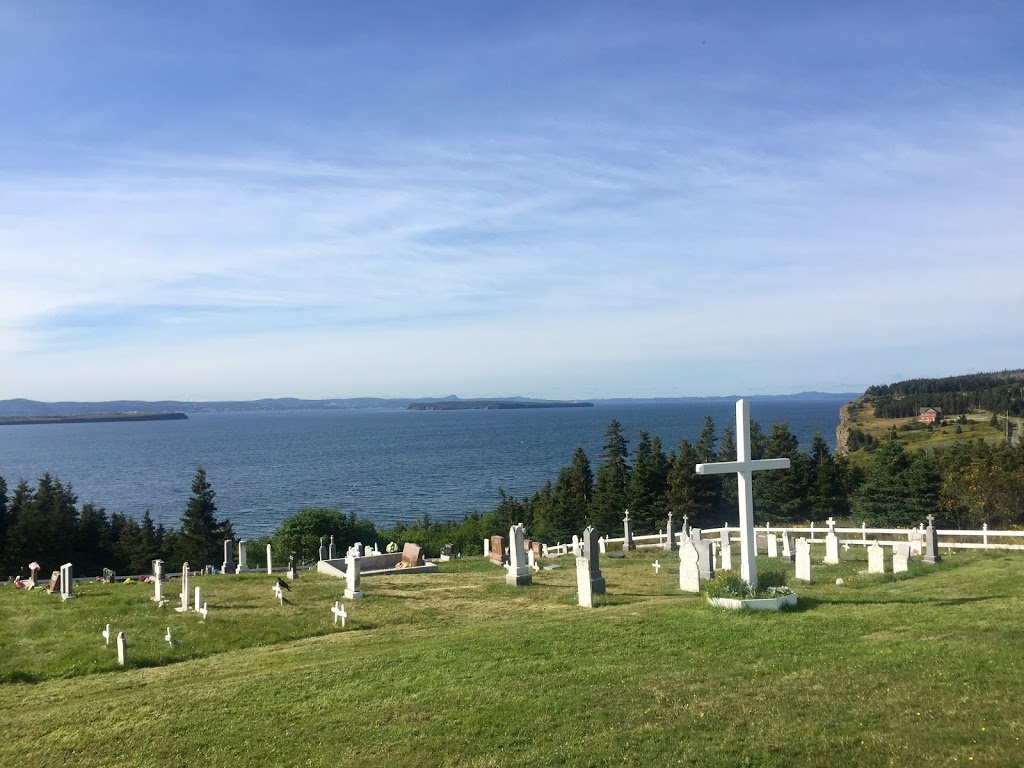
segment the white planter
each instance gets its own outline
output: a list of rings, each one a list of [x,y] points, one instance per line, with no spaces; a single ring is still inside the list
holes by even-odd
[[[717,607],[736,610],[745,609],[767,611],[778,611],[784,606],[797,604],[797,593],[793,593],[775,598],[745,599],[723,598],[708,598],[710,604]]]

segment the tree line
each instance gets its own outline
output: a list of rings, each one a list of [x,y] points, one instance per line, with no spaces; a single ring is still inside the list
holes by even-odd
[[[273,535],[249,541],[250,564],[260,563],[266,543],[273,544],[276,562],[283,565],[293,550],[301,563],[315,562],[320,539],[333,536],[339,554],[357,541],[378,544],[416,542],[432,557],[447,543],[463,554],[480,554],[483,539],[523,522],[529,538],[552,544],[567,540],[590,524],[602,535],[621,536],[624,511],[629,508],[636,534],[653,533],[664,527],[669,510],[680,525],[685,514],[692,526],[711,527],[737,523],[737,485],[734,475],[696,475],[695,464],[736,460],[736,438],[730,426],[719,432],[707,416],[695,441],[684,440],[666,452],[660,438],[642,429],[632,451],[617,419],[608,424],[596,469],[580,446],[554,477],[530,495],[517,498],[498,487],[498,503],[491,511],[472,511],[461,520],[432,521],[428,516],[379,531],[371,521],[330,509],[301,509],[283,521]],[[784,526],[835,517],[878,527],[916,527],[932,514],[940,527],[979,529],[984,522],[992,528],[1024,527],[1024,447],[967,440],[934,452],[908,451],[895,439],[885,438],[870,446],[863,464],[834,454],[819,433],[814,436],[808,453],[803,453],[786,423],[773,424],[767,432],[751,421],[752,458],[790,458],[790,470],[754,472],[753,491],[756,522]],[[33,488],[23,480],[11,491],[0,476],[0,575],[22,575],[29,561],[41,562],[44,573],[72,561],[79,575],[98,575],[105,566],[119,573],[149,573],[153,559],[196,567],[222,564],[224,540],[235,537],[231,520],[218,518],[214,491],[202,466],[196,472],[179,528],[155,525],[148,511],[139,520],[86,503],[79,510],[72,488],[46,473]]]
[[[870,386],[865,393],[873,401],[875,416],[879,418],[909,418],[917,415],[919,408],[928,407],[941,408],[944,415],[962,415],[974,410],[981,410],[1009,414],[1018,416],[1024,414],[1024,370],[1008,370],[1000,372],[972,374],[933,379],[912,379],[885,385]]]

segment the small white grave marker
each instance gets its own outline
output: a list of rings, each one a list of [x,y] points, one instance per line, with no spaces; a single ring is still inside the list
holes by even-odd
[[[346,624],[347,612],[344,604],[339,605],[339,601],[336,602],[331,610],[334,615],[334,623],[337,624],[340,617],[342,628],[344,628]]]
[[[795,549],[795,578],[802,581],[811,582],[811,573],[810,542],[805,538],[802,537],[796,540]]]
[[[195,587],[194,596],[193,610],[198,612],[200,606],[203,602],[202,589],[200,586]]]
[[[284,599],[283,590],[279,584],[275,583],[272,589],[279,601],[279,604],[283,605]]]
[[[659,574],[661,566],[657,559],[655,560],[652,566],[654,569],[656,574]]]
[[[166,642],[173,647],[177,648],[181,646],[178,641],[172,637],[171,628],[167,626],[165,637]]]
[[[208,608],[206,602],[204,602],[202,608],[198,610],[204,621],[208,617]]]
[[[123,667],[127,665],[127,641],[123,632],[119,632],[117,636],[116,641],[118,664]]]
[[[885,555],[883,547],[876,541],[867,547],[868,555],[868,574],[883,574],[886,572],[885,567]]]
[[[105,629],[101,631],[101,636],[105,639],[105,644],[109,646],[110,642],[110,624],[106,624]]]

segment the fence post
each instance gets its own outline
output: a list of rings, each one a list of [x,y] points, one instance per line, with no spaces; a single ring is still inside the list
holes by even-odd
[[[983,542],[984,548],[988,549],[988,533],[987,535],[988,527],[987,522],[983,524],[982,528],[983,534]]]
[[[866,522],[862,522],[862,538],[863,544],[866,548],[867,545]]]

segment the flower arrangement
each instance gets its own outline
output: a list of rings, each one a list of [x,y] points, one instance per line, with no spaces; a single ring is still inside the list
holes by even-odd
[[[758,574],[759,589],[755,591],[750,585],[741,579],[737,572],[730,571],[718,571],[714,578],[705,582],[704,592],[707,598],[723,598],[744,600],[782,597],[794,593],[785,583],[785,574],[772,571]]]

